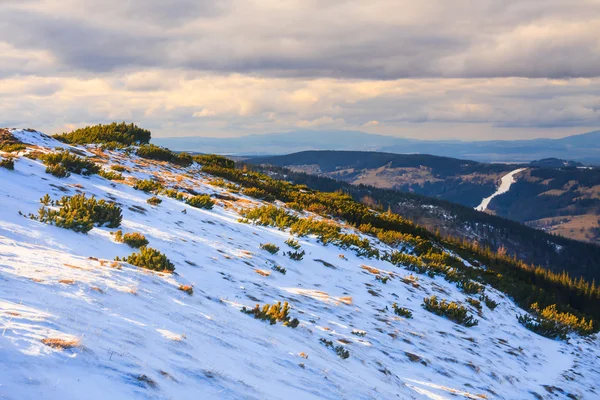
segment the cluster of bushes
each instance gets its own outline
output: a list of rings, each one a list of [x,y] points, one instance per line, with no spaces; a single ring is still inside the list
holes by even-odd
[[[553,339],[567,340],[569,334],[574,333],[582,335],[588,335],[594,332],[592,321],[584,318],[580,318],[570,313],[564,313],[557,310],[556,305],[552,305],[540,310],[538,303],[533,303],[530,309],[533,316],[525,314],[518,316],[518,321],[528,329],[538,334]]]
[[[445,317],[454,322],[462,325],[466,327],[471,327],[477,325],[478,321],[468,314],[468,309],[465,307],[455,302],[448,302],[445,300],[439,301],[436,296],[425,298],[423,305],[425,309],[437,315]]]
[[[129,146],[136,144],[149,143],[151,136],[151,132],[147,130],[140,128],[134,124],[118,123],[114,122],[106,125],[101,124],[78,129],[68,133],[54,135],[54,138],[65,143],[76,144],[86,144],[103,143],[115,147]]]
[[[325,245],[331,243],[343,249],[351,249],[359,256],[371,258],[379,258],[379,250],[371,245],[368,239],[362,239],[358,235],[341,233],[341,226],[312,218],[301,218],[273,205],[268,205],[249,209],[244,209],[239,212],[243,217],[240,221],[245,223],[252,222],[258,225],[265,226],[273,226],[283,230],[289,227],[290,233],[300,236],[312,235],[316,235],[319,242]]]
[[[273,270],[285,275],[287,271],[286,268],[280,267],[282,266],[275,265],[272,267],[272,271]]]
[[[147,179],[143,180],[137,180],[133,186],[134,189],[143,191],[149,193],[156,193],[160,192],[163,188],[162,184],[158,181],[150,179]]]
[[[273,201],[274,197],[260,188],[255,188],[251,187],[249,188],[245,188],[240,192],[243,194],[247,196],[255,198],[261,200],[269,201]]]
[[[124,179],[122,174],[118,172],[114,171],[110,171],[102,169],[100,169],[99,174],[102,177],[108,180],[122,180]]]
[[[335,351],[338,356],[343,359],[345,359],[349,358],[350,354],[349,350],[345,349],[342,345],[334,346],[333,342],[324,338],[320,338],[320,342],[325,346]]]
[[[99,166],[87,157],[83,158],[73,154],[66,150],[61,150],[56,152],[41,155],[40,158],[47,167],[46,172],[60,178],[68,177],[72,173],[83,175],[85,176],[99,173],[101,169]]]
[[[183,167],[186,167],[192,164],[194,160],[192,156],[187,153],[176,153],[166,148],[154,145],[155,144],[145,144],[138,147],[136,151],[136,155],[140,157],[153,160],[170,162]]]
[[[223,156],[211,154],[203,155],[198,155],[194,156],[194,160],[198,163],[204,166],[213,166],[221,168],[229,169],[233,169],[235,165],[234,161]]]
[[[115,241],[126,244],[133,248],[138,248],[146,246],[149,242],[143,234],[136,232],[123,234],[122,230],[117,230],[114,234]]]
[[[175,266],[164,254],[157,250],[149,247],[141,247],[139,253],[134,253],[124,258],[116,257],[115,261],[123,261],[138,267],[155,271],[172,273],[175,269]]]
[[[0,145],[0,151],[6,152],[9,153],[18,152],[26,149],[25,145],[21,143],[3,143],[1,144]]]
[[[367,206],[354,200],[352,196],[341,191],[326,193],[313,190],[304,185],[297,185],[285,180],[278,180],[264,174],[250,170],[252,166],[245,166],[241,169],[225,168],[215,165],[204,165],[202,170],[211,175],[230,180],[247,188],[252,187],[259,188],[279,200],[287,203],[288,207],[298,211],[310,209],[324,216],[340,218],[365,233],[376,236],[379,240],[392,246],[401,246],[411,249],[415,256],[442,254],[414,264],[415,268],[422,269],[429,274],[442,274],[455,282],[463,281],[463,291],[478,291],[478,286],[466,282],[471,281],[487,284],[509,295],[522,307],[527,308],[536,301],[543,307],[556,304],[559,311],[572,313],[580,317],[587,316],[600,320],[600,287],[583,279],[573,279],[566,273],[555,273],[543,268],[531,266],[505,254],[500,254],[477,244],[450,237],[442,238],[439,234],[431,232],[395,214],[370,210]],[[297,217],[278,212],[275,208],[267,213],[262,211],[246,218],[262,225],[276,226],[282,229],[296,222]],[[468,266],[461,262],[456,262],[442,252],[442,248],[448,249],[474,265],[484,264],[486,268]],[[313,177],[306,176],[304,181],[309,182]]]
[[[48,194],[41,199],[42,204],[57,207],[57,209],[52,209],[45,207],[41,207],[37,216],[30,213],[29,218],[42,222],[50,224],[77,232],[87,233],[95,226],[105,226],[111,228],[115,228],[119,226],[122,220],[122,210],[115,203],[107,202],[104,199],[98,200],[94,197],[86,198],[84,194],[79,194],[71,197],[63,196],[60,200],[54,201],[50,201]]]
[[[209,195],[205,194],[203,195],[198,195],[190,197],[189,197],[185,200],[186,204],[187,204],[193,207],[198,208],[208,209],[208,210],[212,209],[215,203],[211,198]]]
[[[393,303],[392,306],[394,313],[399,316],[406,318],[412,318],[412,312],[406,308],[397,306],[397,303]]]
[[[305,254],[305,251],[303,250],[299,251],[290,251],[284,252],[284,255],[288,256],[291,260],[296,261],[301,261],[303,258]]]
[[[4,158],[0,159],[0,168],[4,168],[10,170],[14,170],[14,159],[11,157],[6,157],[8,158]]]
[[[291,319],[289,315],[289,310],[290,310],[288,302],[284,302],[282,306],[281,302],[272,305],[266,304],[261,308],[258,304],[252,310],[244,307],[240,311],[249,315],[253,315],[255,319],[260,319],[264,321],[268,321],[272,326],[277,322],[281,322],[286,326],[293,328],[295,328],[299,325],[299,321],[297,318]]]

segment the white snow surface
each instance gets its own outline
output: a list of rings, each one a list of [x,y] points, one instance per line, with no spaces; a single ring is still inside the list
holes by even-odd
[[[410,272],[382,261],[356,257],[353,252],[319,244],[312,237],[298,239],[307,255],[298,263],[282,255],[289,233],[275,229],[240,223],[236,208],[260,203],[238,194],[236,202],[219,201],[212,210],[199,210],[163,195],[161,205],[151,206],[145,202],[150,195],[133,189],[130,184],[111,182],[98,176],[58,179],[44,172],[45,168],[39,161],[18,157],[15,172],[0,168],[0,399],[292,399],[506,399],[553,398],[599,398],[600,355],[596,338],[573,338],[569,343],[550,340],[532,333],[518,324],[515,315],[523,312],[509,298],[489,287],[485,292],[500,304],[493,312],[484,306],[477,326],[468,329],[422,309],[422,299],[433,294],[464,303],[466,295],[440,277],[412,276]],[[33,221],[19,214],[35,213],[46,192],[54,199],[80,192],[116,201],[123,207],[123,232],[141,231],[155,248],[166,254],[176,266],[176,274],[155,273],[126,264],[120,269],[111,267],[112,259],[134,252],[126,245],[113,241],[108,228],[95,228],[86,235]],[[173,185],[192,188],[197,192],[214,194],[225,190],[210,185],[195,165],[184,170],[111,151],[99,157],[108,164],[119,163],[132,169],[126,178],[157,176]],[[280,301],[290,301],[292,317],[300,318],[300,326],[294,329],[279,324],[271,325],[240,312],[241,307]],[[47,149],[64,146],[34,132],[14,131],[22,140]],[[75,339],[80,344],[73,349],[57,350],[40,342],[45,338]],[[350,350],[350,357],[344,360],[319,342],[322,337]],[[399,318],[391,311],[394,302],[413,311],[413,319]],[[275,256],[260,249],[260,243],[276,243],[282,250]],[[380,283],[364,264],[391,278],[386,284]],[[177,288],[182,284],[195,286],[192,297]],[[270,269],[275,264],[287,268],[285,275]],[[257,269],[271,272],[269,276],[258,274]],[[335,265],[332,269],[316,259]]]
[[[525,168],[521,168],[510,172],[501,178],[501,183],[497,190],[492,195],[488,197],[483,199],[481,203],[474,210],[481,211],[485,211],[488,207],[492,199],[499,195],[506,193],[509,191],[512,184],[515,183],[515,175],[527,169]]]

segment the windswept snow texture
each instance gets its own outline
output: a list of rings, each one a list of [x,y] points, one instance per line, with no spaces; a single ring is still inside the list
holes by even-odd
[[[501,183],[495,193],[488,197],[482,200],[481,204],[474,209],[480,211],[485,211],[488,207],[492,199],[499,195],[503,194],[509,191],[512,184],[515,183],[515,175],[525,170],[527,168],[521,168],[511,172],[507,174],[501,178]]]
[[[494,311],[484,307],[477,327],[465,328],[422,309],[422,298],[433,295],[464,303],[466,295],[440,277],[412,276],[410,272],[381,261],[358,258],[352,252],[320,244],[312,237],[298,239],[307,256],[297,263],[282,255],[288,232],[241,223],[236,208],[260,204],[244,196],[234,195],[235,200],[219,200],[213,210],[199,210],[162,195],[162,204],[152,207],[145,202],[151,195],[132,189],[133,178],[156,176],[169,185],[210,194],[225,192],[191,166],[185,170],[115,152],[103,153],[90,147],[99,163],[119,163],[130,169],[125,182],[111,182],[98,176],[58,179],[46,173],[42,163],[19,156],[14,172],[0,168],[0,398],[15,400],[40,399],[405,399],[472,399],[599,398],[600,354],[596,340],[575,338],[568,343],[548,340],[518,325],[515,315],[523,312],[503,295],[488,287],[486,293],[500,304]],[[127,245],[115,242],[106,228],[95,228],[87,235],[36,222],[19,214],[36,213],[40,198],[48,192],[53,199],[82,192],[118,202],[123,208],[123,232],[143,232],[153,246],[166,254],[176,266],[176,274],[155,273],[126,264],[116,269],[111,260],[134,252]],[[294,329],[279,324],[271,325],[240,312],[241,307],[280,301],[290,301],[292,317],[300,319],[300,326]],[[46,148],[60,145],[35,133],[18,131],[20,139]],[[318,341],[322,337],[348,349],[351,357],[342,359]],[[76,346],[65,350],[42,344],[42,339],[58,339],[75,342]],[[394,302],[413,311],[413,319],[398,318],[391,310]],[[283,250],[274,256],[258,248],[263,243],[274,243]],[[194,285],[193,296],[178,289],[179,285]],[[375,274],[391,277],[386,285],[375,279]],[[275,264],[287,268],[285,275],[271,269]]]

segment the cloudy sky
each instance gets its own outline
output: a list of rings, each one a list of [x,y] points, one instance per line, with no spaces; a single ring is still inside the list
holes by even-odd
[[[150,129],[155,136],[231,136],[305,129],[349,129],[407,137],[483,139],[554,137],[600,129],[600,0],[223,0],[0,0],[0,126],[31,127],[52,133],[90,124],[126,120]]]

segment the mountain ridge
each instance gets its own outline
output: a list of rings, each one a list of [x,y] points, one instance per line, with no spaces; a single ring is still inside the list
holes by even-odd
[[[245,155],[277,155],[309,150],[364,150],[386,152],[398,154],[416,153],[469,159],[486,162],[525,162],[547,158],[560,158],[587,163],[600,164],[600,130],[554,139],[544,138],[516,140],[495,140],[477,141],[443,140],[430,141],[364,133],[359,131],[327,130],[301,130],[281,133],[275,133],[260,135],[256,134],[233,138],[179,137],[153,139],[154,143],[177,150],[196,151],[210,153]]]

